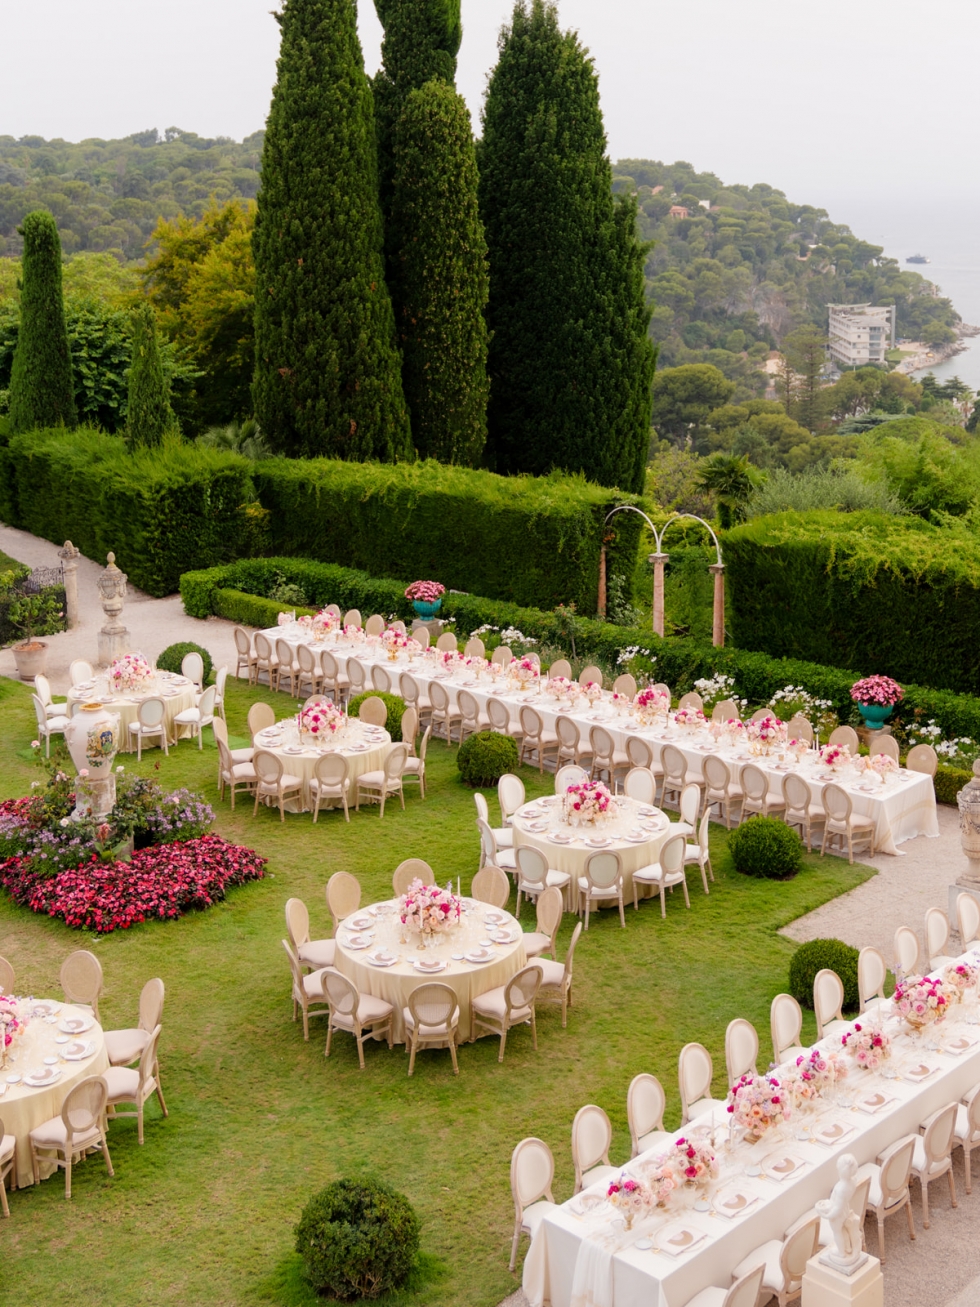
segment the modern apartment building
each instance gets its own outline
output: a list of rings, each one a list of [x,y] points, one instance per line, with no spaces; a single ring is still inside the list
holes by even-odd
[[[896,320],[896,306],[872,306],[868,304],[844,305],[830,304],[829,309],[829,354],[838,367],[857,367],[872,364],[885,364],[885,352],[895,346]]]

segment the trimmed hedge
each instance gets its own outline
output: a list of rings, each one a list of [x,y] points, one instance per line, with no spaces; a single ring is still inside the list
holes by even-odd
[[[378,698],[385,704],[387,715],[385,726],[390,735],[393,742],[398,742],[402,741],[401,728],[401,722],[406,707],[405,702],[401,697],[375,690],[368,690],[352,698],[347,705],[348,716],[359,717],[361,705],[369,698]]]
[[[252,498],[249,461],[237,455],[170,440],[158,448],[130,453],[122,439],[91,429],[34,431],[0,439],[0,520],[59,544],[70,538],[86,557],[102,562],[110,550],[133,584],[157,597],[175,592],[182,572],[227,561],[237,556],[246,528],[243,506]]]
[[[788,879],[799,873],[803,866],[804,848],[801,838],[795,830],[776,818],[760,816],[741,823],[730,835],[728,850],[738,872],[753,877],[772,879]]]
[[[837,939],[831,938],[818,938],[802,944],[794,953],[790,961],[789,976],[789,992],[804,1008],[813,1009],[813,988],[815,977],[820,970],[827,969],[834,971],[842,982],[844,988],[843,1011],[859,1008],[858,971],[858,950]]]
[[[655,679],[664,681],[680,694],[693,688],[694,681],[720,671],[735,678],[737,693],[755,703],[766,704],[773,694],[787,685],[801,685],[817,697],[829,699],[844,722],[854,710],[849,691],[859,672],[730,647],[719,649],[692,638],[658,638],[649,631],[578,617],[572,618],[471,595],[446,594],[440,615],[455,618],[457,633],[464,637],[481,625],[514,626],[537,641],[570,650],[569,630],[574,636],[576,656],[601,660],[613,667],[621,649],[640,646],[655,655]],[[401,582],[375,578],[355,570],[301,559],[273,558],[250,560],[183,575],[179,581],[185,609],[191,616],[204,617],[214,614],[248,626],[275,627],[278,613],[292,607],[247,592],[252,589],[266,593],[278,573],[301,586],[317,608],[334,601],[342,608],[359,607],[364,615],[377,612],[409,619],[414,615]],[[980,741],[980,698],[906,684],[905,696],[892,720],[907,723],[934,718],[949,738],[966,736]]]
[[[622,575],[630,592],[643,521],[636,513],[619,514],[606,529],[604,517],[618,503],[639,502],[635,497],[593,485],[580,476],[509,477],[426,461],[383,465],[324,459],[296,460],[276,458],[255,463],[252,476],[259,501],[271,513],[266,524],[274,551],[362,569],[373,576],[439,580],[450,589],[547,609],[560,603],[575,604],[579,612],[596,612],[600,548],[606,538],[608,575]]]
[[[513,737],[487,730],[469,735],[460,746],[457,755],[457,765],[462,781],[472,787],[495,785],[502,775],[517,771],[519,750]]]
[[[948,767],[940,764],[934,779],[934,785],[937,801],[956,806],[958,793],[973,777],[972,772],[957,768]]]
[[[377,1298],[399,1288],[414,1270],[418,1260],[420,1241],[420,1220],[406,1197],[386,1184],[370,1178],[337,1180],[323,1188],[307,1202],[296,1229],[296,1249],[302,1256],[309,1281],[317,1292],[342,1301],[350,1301]]]
[[[213,669],[213,661],[209,652],[202,646],[193,642],[179,642],[167,647],[156,659],[156,667],[161,670],[177,674],[181,674],[183,658],[189,653],[194,652],[200,654],[203,664],[202,686],[208,686]]]
[[[823,511],[805,513],[787,512],[754,520],[726,534],[724,552],[731,600],[729,626],[736,644],[774,655],[803,658],[830,665],[860,667],[862,675],[880,673],[953,691],[976,693],[980,688],[980,550],[975,533],[959,525],[937,527],[921,519],[864,512],[841,514]]]

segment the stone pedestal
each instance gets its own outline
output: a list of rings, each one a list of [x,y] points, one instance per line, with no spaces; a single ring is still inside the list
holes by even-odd
[[[803,1280],[802,1297],[802,1307],[884,1307],[883,1277],[879,1260],[870,1256],[852,1275],[846,1275],[821,1261],[823,1251],[809,1260]]]
[[[115,805],[116,797],[116,787],[115,774],[111,773],[102,779],[77,778],[75,783],[76,803],[73,815],[79,818],[90,814],[95,821],[107,817]]]
[[[431,645],[435,645],[439,637],[443,633],[444,627],[443,619],[437,618],[426,621],[416,618],[412,622],[410,633],[414,636],[415,632],[421,629],[425,629],[429,632]]]
[[[116,567],[114,554],[110,552],[107,556],[108,565],[97,583],[106,620],[98,635],[98,657],[100,666],[107,666],[116,658],[131,651],[131,635],[120,619],[127,591],[127,576]]]
[[[665,553],[654,553],[647,557],[653,568],[653,604],[652,608],[653,624],[653,632],[662,638],[664,634],[664,585],[665,565],[668,561],[669,555]]]
[[[713,612],[713,635],[712,642],[714,647],[723,647],[725,638],[725,601],[724,564],[717,563],[709,566],[709,571],[714,579]]]
[[[63,548],[58,552],[62,560],[66,603],[66,623],[67,629],[76,628],[79,622],[77,569],[80,552],[70,541],[66,541]]]
[[[892,729],[890,723],[885,723],[878,727],[873,729],[865,726],[860,726],[855,728],[860,743],[872,750],[872,742],[875,736],[888,735],[892,735]]]

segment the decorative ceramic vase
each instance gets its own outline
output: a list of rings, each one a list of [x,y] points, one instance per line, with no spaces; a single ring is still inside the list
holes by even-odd
[[[419,600],[413,600],[413,606],[414,610],[419,618],[423,621],[430,621],[440,612],[442,602],[441,598],[431,602]]]
[[[879,728],[892,714],[894,705],[866,704],[858,703],[858,707],[865,724],[868,728]]]
[[[100,703],[82,705],[71,720],[65,730],[66,743],[77,772],[87,770],[90,780],[105,779],[111,772],[112,764],[121,743],[120,719],[118,715],[109,711]]]

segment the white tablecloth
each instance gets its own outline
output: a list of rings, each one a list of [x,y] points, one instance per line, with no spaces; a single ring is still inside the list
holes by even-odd
[[[31,1019],[22,1038],[14,1042],[7,1050],[7,1063],[0,1071],[0,1084],[7,1085],[0,1099],[0,1116],[6,1133],[16,1136],[15,1173],[17,1188],[34,1184],[29,1136],[30,1131],[60,1113],[63,1102],[72,1087],[86,1077],[101,1074],[109,1065],[105,1050],[102,1028],[94,1020],[92,1027],[81,1034],[68,1036],[58,1028],[65,1018],[91,1019],[91,1013],[85,1009],[51,1000],[50,1007],[57,1010],[56,1020],[52,1023],[39,1017]],[[44,1067],[44,1058],[58,1056],[67,1043],[57,1044],[58,1039],[94,1044],[93,1052],[82,1061],[61,1061],[59,1079],[49,1086],[33,1088],[23,1083],[23,1077]],[[42,1166],[42,1176],[51,1173],[51,1163]],[[22,1077],[18,1084],[10,1084],[9,1079],[15,1076]]]
[[[287,773],[297,776],[302,780],[301,796],[287,795],[283,806],[290,812],[312,811],[315,801],[309,789],[318,759],[325,754],[339,753],[347,760],[350,785],[348,804],[353,809],[356,799],[356,778],[368,772],[381,769],[392,747],[391,736],[387,730],[371,727],[357,719],[350,719],[339,741],[324,748],[301,745],[295,718],[289,718],[266,731],[256,734],[254,745],[280,758]],[[322,809],[339,805],[339,799],[328,799],[321,804]],[[276,800],[270,798],[265,801],[276,807]]]
[[[713,1285],[728,1287],[733,1267],[766,1240],[781,1239],[789,1226],[829,1194],[837,1179],[837,1157],[852,1152],[863,1165],[903,1136],[914,1133],[932,1112],[967,1093],[980,1079],[980,1026],[967,1022],[973,1007],[957,1006],[951,1019],[915,1039],[903,1033],[893,1044],[893,1057],[887,1065],[899,1078],[853,1069],[841,1086],[848,1103],[821,1102],[817,1113],[795,1113],[791,1121],[752,1147],[737,1143],[731,1156],[726,1155],[727,1130],[721,1109],[715,1113],[716,1152],[723,1169],[710,1194],[711,1211],[701,1213],[681,1201],[656,1215],[637,1221],[629,1233],[614,1224],[616,1213],[604,1202],[585,1212],[579,1197],[546,1214],[524,1262],[523,1286],[532,1307],[581,1307],[572,1285],[592,1281],[592,1307],[681,1307],[703,1288]],[[659,1249],[661,1230],[677,1219],[704,1238],[687,1253],[673,1256]],[[713,1200],[719,1191],[734,1182],[752,1201],[741,1216],[730,1219],[714,1211]],[[802,1162],[798,1175],[780,1181],[746,1172],[774,1156]],[[826,1126],[840,1125],[844,1132],[833,1144],[820,1143],[814,1136]],[[652,1162],[665,1151],[662,1146],[625,1165],[632,1171]],[[921,1083],[913,1083],[903,1078],[919,1064],[934,1069]],[[710,1115],[676,1133],[675,1138],[713,1127]],[[877,1111],[867,1112],[859,1105],[882,1096],[887,1101]],[[884,1024],[893,1037],[904,1027],[893,1017]],[[940,1050],[930,1051],[924,1046],[930,1037],[938,1038]],[[956,1055],[951,1050],[960,1039],[970,1046]],[[636,1241],[649,1237],[652,1249],[638,1249]],[[597,1185],[586,1193],[604,1195],[606,1185]],[[839,1036],[824,1042],[824,1047],[840,1047]],[[806,1125],[809,1138],[796,1137]]]
[[[294,645],[306,643],[318,658],[320,649],[329,648],[343,671],[350,656],[370,667],[380,665],[389,673],[396,694],[400,672],[409,671],[425,693],[434,679],[444,685],[454,706],[459,688],[468,688],[483,708],[491,694],[508,705],[512,721],[517,724],[520,705],[529,704],[539,712],[547,728],[553,730],[558,715],[568,715],[578,724],[584,741],[592,724],[602,724],[612,735],[617,749],[625,749],[627,737],[636,736],[649,743],[658,763],[664,743],[672,743],[682,750],[688,762],[692,779],[702,779],[701,764],[706,753],[723,757],[737,775],[748,761],[760,766],[768,774],[772,794],[781,794],[781,777],[791,768],[800,772],[812,787],[816,803],[827,781],[843,784],[851,797],[855,814],[874,817],[876,852],[896,854],[900,843],[918,836],[939,837],[933,779],[923,774],[904,771],[882,786],[849,769],[835,776],[816,763],[816,755],[807,755],[801,765],[793,759],[782,765],[777,753],[770,758],[750,756],[746,747],[733,748],[713,740],[706,730],[693,733],[660,723],[652,728],[639,725],[628,705],[615,706],[608,691],[601,702],[591,706],[578,701],[571,706],[549,694],[543,679],[529,691],[518,690],[504,673],[495,678],[477,668],[464,666],[448,674],[431,655],[390,661],[377,638],[365,637],[351,642],[335,633],[319,644],[293,625],[265,631],[270,638],[284,638]]]
[[[473,1037],[471,1006],[473,998],[504,984],[527,964],[522,930],[513,915],[477,901],[463,898],[463,921],[434,948],[418,949],[418,939],[403,930],[396,908],[396,900],[357,912],[339,928],[335,966],[360,989],[394,1004],[394,1041],[406,1042],[402,1011],[413,989],[432,980],[447,984],[456,992],[460,1008],[459,1041],[468,1041]],[[372,965],[369,957],[384,948],[399,960],[388,968]],[[486,963],[471,963],[462,956],[482,944],[493,953]],[[422,959],[446,962],[445,970],[429,974],[421,973],[414,964]],[[367,948],[355,949],[347,944],[353,933],[371,941]],[[488,931],[507,932],[510,941],[500,943],[491,940]],[[360,932],[348,923],[363,920],[370,923]]]
[[[68,691],[67,702],[100,703],[109,711],[120,717],[121,752],[136,752],[136,740],[129,730],[129,725],[137,720],[139,703],[148,698],[162,698],[164,702],[164,715],[168,744],[174,744],[179,737],[190,735],[190,727],[174,725],[174,717],[195,704],[196,692],[193,683],[181,677],[160,676],[154,679],[144,692],[115,696],[109,691],[105,677],[98,677],[91,688],[74,687]],[[144,744],[144,748],[159,747],[158,737],[153,737]]]

